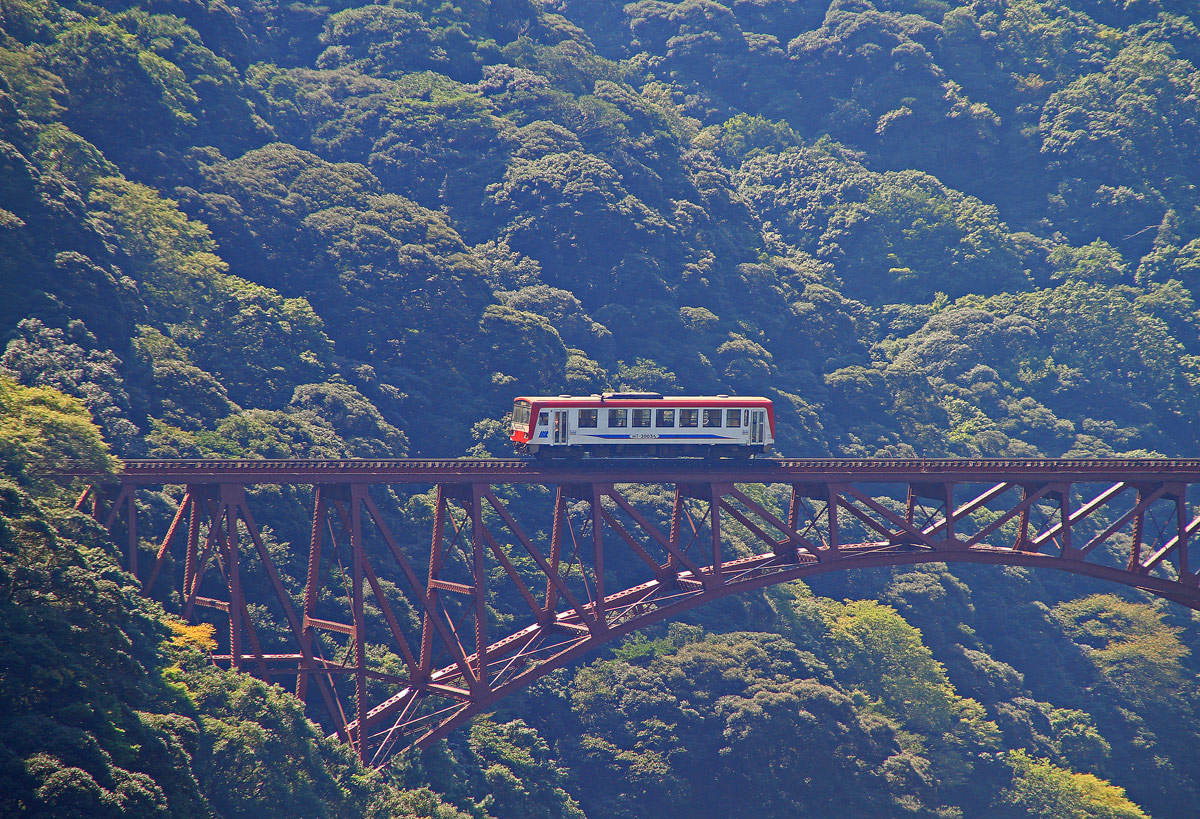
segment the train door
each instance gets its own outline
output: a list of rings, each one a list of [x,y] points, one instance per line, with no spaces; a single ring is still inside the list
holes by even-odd
[[[551,441],[555,444],[566,444],[568,439],[568,411],[564,410],[556,410],[552,412],[553,437]]]
[[[763,445],[765,438],[765,410],[750,410],[750,443],[753,445]]]

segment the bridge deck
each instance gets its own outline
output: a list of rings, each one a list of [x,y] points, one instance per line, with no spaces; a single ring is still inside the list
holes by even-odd
[[[127,460],[115,479],[125,485],[146,485],[202,483],[426,483],[560,483],[578,481],[677,483],[703,479],[743,483],[868,482],[1012,482],[1160,481],[1200,482],[1200,459],[756,459],[747,461],[674,458],[575,459],[551,461],[513,459],[243,460]]]

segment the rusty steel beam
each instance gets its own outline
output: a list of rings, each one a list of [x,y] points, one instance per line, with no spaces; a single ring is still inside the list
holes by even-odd
[[[351,744],[363,763],[381,765],[396,748],[430,744],[514,690],[622,635],[730,594],[844,569],[956,562],[1052,568],[1139,588],[1200,611],[1200,577],[1190,569],[1189,547],[1200,521],[1188,489],[1200,489],[1200,460],[759,460],[748,463],[680,459],[598,460],[562,463],[475,460],[127,462],[116,484],[90,488],[78,502],[115,530],[124,525],[128,568],[138,575],[138,490],[173,483],[185,489],[164,533],[152,541],[153,566],[145,572],[148,594],[170,578],[184,618],[225,618],[228,627],[213,661],[271,680],[293,678],[294,691],[319,703],[331,732]],[[254,483],[313,485],[308,560],[302,588],[289,588],[273,561],[244,490]],[[389,484],[433,485],[432,533],[394,532],[372,497],[372,487]],[[523,521],[494,487],[541,483],[555,488],[549,519]],[[374,641],[397,657],[403,671],[374,666],[368,648],[369,610],[380,618]],[[623,484],[661,485],[662,517],[632,499]],[[496,634],[493,593],[511,600],[516,626]],[[421,624],[408,630],[384,593],[405,595]],[[264,645],[253,620],[272,611],[272,644]],[[265,599],[248,599],[250,575],[261,578],[254,587]]]

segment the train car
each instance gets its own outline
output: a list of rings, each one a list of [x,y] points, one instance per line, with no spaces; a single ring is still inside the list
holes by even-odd
[[[698,396],[665,396],[661,394],[624,392],[577,396],[517,396],[510,419],[510,436],[519,454],[541,458],[594,456],[660,456],[747,457],[768,451],[775,440],[775,426],[772,401],[764,397]]]

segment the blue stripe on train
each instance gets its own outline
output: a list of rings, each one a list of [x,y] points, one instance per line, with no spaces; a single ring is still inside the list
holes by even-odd
[[[739,439],[722,436],[714,434],[659,434],[652,437],[640,437],[635,439],[648,441],[668,439],[712,439],[726,441],[738,441]],[[590,437],[608,439],[634,439],[634,434],[629,433],[623,434],[578,433]]]

